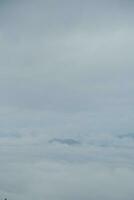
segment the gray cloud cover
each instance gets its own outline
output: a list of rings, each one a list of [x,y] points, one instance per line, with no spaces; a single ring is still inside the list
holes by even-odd
[[[107,0],[71,1],[59,0],[55,1],[41,0],[37,1],[33,0],[23,1],[11,0],[1,1],[0,0],[0,127],[0,192],[1,198],[6,197],[11,200],[24,199],[39,199],[58,200],[62,199],[69,200],[87,200],[91,199],[128,200],[134,199],[134,192],[133,187],[134,181],[134,142],[133,138],[134,126],[133,120],[134,92],[134,81],[133,77],[134,71],[134,60],[133,56],[134,38],[133,18],[134,2],[130,0]],[[80,145],[71,145],[78,142]]]

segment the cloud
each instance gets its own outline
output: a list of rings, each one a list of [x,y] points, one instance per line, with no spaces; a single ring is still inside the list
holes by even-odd
[[[77,1],[67,0],[69,1],[59,0],[52,2],[46,0],[30,1],[10,1],[0,1],[0,66],[1,68],[0,79],[0,182],[1,196],[10,199],[49,199],[47,200],[60,199],[89,199],[130,200],[134,199],[133,185],[134,173],[134,160],[133,162],[134,149],[133,134],[134,126],[133,120],[134,118],[133,108],[134,96],[133,92],[134,84],[133,76],[134,72],[133,65],[134,65],[133,52],[134,41],[133,37],[134,33],[133,22],[133,2],[128,0],[126,1],[115,0],[111,1],[101,0]]]
[[[76,145],[80,144],[80,142],[74,139],[69,138],[65,139],[56,138],[49,140],[49,143],[58,143],[63,144],[70,145],[74,146],[72,145]]]
[[[6,165],[6,169],[1,166],[2,173],[0,177],[2,181],[1,188],[1,193],[8,197],[12,199],[19,197],[22,199],[26,198],[33,199],[41,198],[56,199],[62,198],[65,199],[71,199],[75,198],[82,199],[82,198],[87,199],[91,198],[96,200],[101,197],[105,199],[124,199],[132,200],[134,194],[132,188],[133,179],[134,174],[132,169],[124,168],[117,167],[117,168],[112,167],[104,166],[100,164],[91,163],[87,165],[70,165],[62,163],[48,162],[31,163],[30,164],[28,160],[27,163],[15,164]],[[17,186],[15,185],[17,181]]]
[[[128,133],[126,134],[122,134],[118,136],[120,139],[128,139],[126,138],[130,139],[134,139],[134,133]]]

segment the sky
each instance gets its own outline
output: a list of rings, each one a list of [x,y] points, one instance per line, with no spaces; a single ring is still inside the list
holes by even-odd
[[[133,55],[134,47],[134,1],[130,0],[55,0],[0,0],[0,198],[11,200],[40,200],[44,199],[51,200],[120,200],[134,200],[134,111],[134,77],[134,59]]]

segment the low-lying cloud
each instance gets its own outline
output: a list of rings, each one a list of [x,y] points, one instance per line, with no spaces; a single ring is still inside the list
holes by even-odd
[[[62,144],[71,145],[72,146],[81,144],[80,141],[78,141],[74,139],[69,138],[65,139],[56,138],[49,140],[50,145],[52,143],[58,143]]]

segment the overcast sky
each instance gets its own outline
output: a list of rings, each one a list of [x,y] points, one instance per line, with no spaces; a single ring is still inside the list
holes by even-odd
[[[0,0],[0,199],[7,198],[11,200],[43,200],[101,200],[134,200],[134,82],[134,1],[130,0],[45,0]]]

